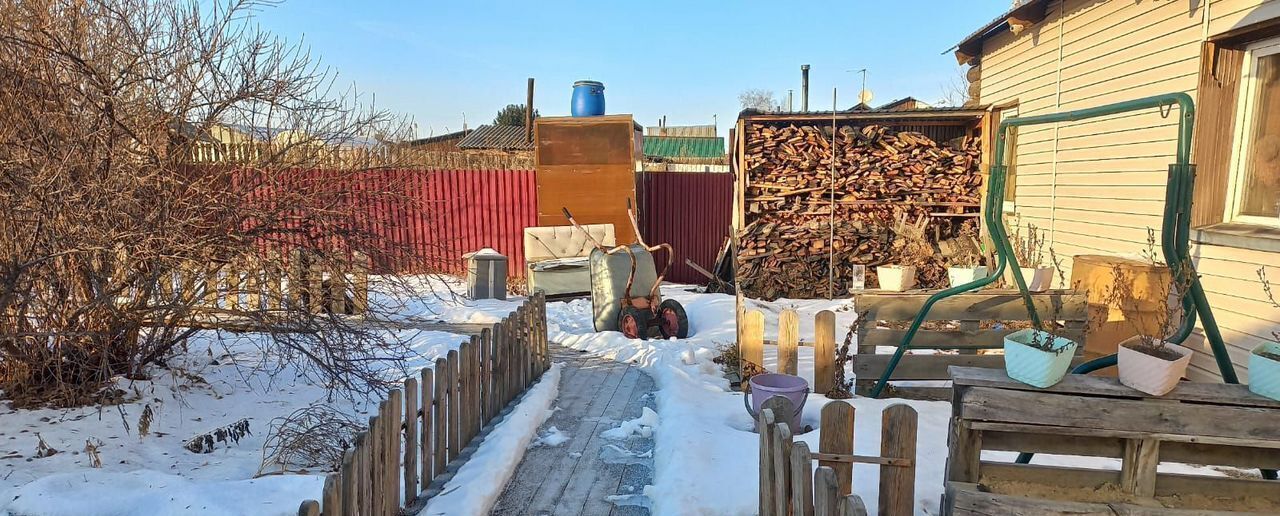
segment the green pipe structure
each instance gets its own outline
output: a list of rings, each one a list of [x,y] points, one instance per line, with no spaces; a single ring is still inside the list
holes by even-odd
[[[1190,158],[1194,113],[1194,106],[1189,94],[1178,92],[1061,113],[1005,119],[998,128],[990,172],[984,218],[997,254],[997,266],[988,277],[939,291],[928,298],[916,316],[871,393],[871,397],[880,397],[930,310],[938,301],[991,284],[1009,267],[1032,322],[1038,329],[1043,326],[1011,246],[1002,217],[1007,168],[1004,164],[1005,144],[1009,128],[1081,120],[1153,108],[1168,116],[1175,105],[1179,108],[1178,137],[1175,163],[1170,165],[1161,235],[1161,250],[1174,278],[1187,278],[1187,290],[1182,297],[1183,319],[1177,331],[1166,340],[1181,345],[1193,332],[1198,314],[1221,374],[1226,384],[1239,382],[1190,256],[1190,212],[1195,170]],[[1114,365],[1114,357],[1106,357],[1078,366],[1076,373],[1086,366],[1097,368]]]

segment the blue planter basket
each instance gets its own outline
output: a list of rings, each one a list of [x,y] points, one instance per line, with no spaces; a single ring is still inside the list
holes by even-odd
[[[1262,356],[1262,353],[1280,354],[1280,343],[1266,343],[1255,348],[1251,353],[1248,360],[1249,374],[1249,390],[1254,393],[1280,402],[1280,362]]]
[[[1024,329],[1005,336],[1004,355],[1007,376],[1015,380],[1039,388],[1047,388],[1059,382],[1065,376],[1079,344],[1066,338],[1056,337],[1034,329]],[[1051,340],[1053,352],[1047,352],[1030,345],[1034,337],[1041,341]]]

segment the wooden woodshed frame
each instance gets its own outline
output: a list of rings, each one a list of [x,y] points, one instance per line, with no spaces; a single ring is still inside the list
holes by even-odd
[[[626,211],[627,199],[635,200],[635,169],[642,152],[642,127],[635,122],[631,115],[607,115],[590,117],[543,117],[535,120],[534,128],[538,226],[563,226],[568,224],[561,209],[569,209],[580,224],[610,223],[614,225],[617,243],[633,243],[636,239]]]

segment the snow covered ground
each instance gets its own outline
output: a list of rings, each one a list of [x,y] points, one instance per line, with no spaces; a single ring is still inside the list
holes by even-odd
[[[302,499],[319,497],[323,481],[320,475],[272,475],[256,478],[270,420],[314,403],[325,403],[363,420],[371,408],[362,403],[327,398],[324,389],[286,373],[270,377],[252,368],[265,360],[248,336],[204,332],[192,339],[187,353],[170,361],[171,369],[157,369],[151,381],[119,381],[133,401],[113,407],[60,410],[0,410],[0,516],[122,515],[126,514],[293,515]],[[645,489],[655,514],[754,514],[756,502],[757,440],[740,394],[732,391],[713,358],[736,338],[733,296],[691,293],[685,286],[668,285],[662,292],[684,304],[690,318],[692,337],[681,340],[629,340],[614,332],[593,331],[590,300],[548,303],[550,341],[614,360],[636,364],[655,379],[657,412],[614,432],[651,432],[655,441],[653,486]],[[477,514],[487,510],[527,446],[554,446],[560,432],[544,429],[536,435],[554,399],[557,369],[530,391],[523,404],[496,431],[457,478],[482,475],[493,490],[485,492],[447,487],[424,514]],[[919,412],[916,513],[938,514],[946,452],[949,403],[857,398],[849,401],[857,408],[855,454],[878,454],[880,411],[893,403],[908,403]],[[521,298],[473,302],[456,295],[457,284],[422,278],[417,288],[444,293],[442,297],[422,296],[409,300],[373,299],[394,309],[402,320],[494,323],[519,305]],[[802,340],[812,341],[814,313],[825,308],[836,312],[838,340],[857,315],[847,301],[781,300],[769,303],[749,302],[766,313],[766,336],[776,336],[777,313],[788,307],[800,311]],[[241,419],[248,418],[253,435],[208,454],[193,454],[181,446],[188,437]],[[416,354],[411,369],[426,365],[464,340],[456,334],[405,330],[394,335],[411,343]],[[855,490],[874,513],[878,497],[876,467],[858,464],[855,468]],[[1040,456],[1039,461],[1119,468],[1117,460]],[[816,428],[821,407],[830,400],[817,394],[808,397],[803,420]],[[800,375],[813,380],[812,347],[801,347]],[[138,436],[139,417],[148,404],[155,413],[147,436]],[[85,441],[99,442],[102,468],[91,468]],[[1162,464],[1162,469],[1220,475],[1211,469]],[[43,458],[34,456],[40,438],[59,453]],[[818,431],[799,436],[816,449]],[[775,365],[774,348],[766,348],[766,368]],[[998,458],[1011,460],[1012,454],[994,454]]]

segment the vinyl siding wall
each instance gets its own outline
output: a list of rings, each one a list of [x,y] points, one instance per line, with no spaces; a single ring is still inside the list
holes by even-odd
[[[1049,3],[1044,20],[1016,35],[1006,31],[985,41],[981,61],[980,102],[993,106],[1017,101],[1019,115],[1028,116],[1078,109],[1170,92],[1196,93],[1201,47],[1204,38],[1248,24],[1280,16],[1280,0],[1155,1],[1109,0],[1068,0]],[[1071,123],[1021,128],[1018,138],[1016,209],[1018,221],[1048,230],[1051,245],[1060,256],[1095,254],[1138,256],[1146,246],[1148,228],[1160,229],[1168,164],[1173,163],[1176,144],[1177,112],[1166,118],[1153,110]],[[1280,329],[1280,310],[1267,304],[1254,272],[1260,267],[1276,268],[1271,277],[1280,279],[1280,254],[1194,244],[1192,250],[1211,303],[1237,369],[1243,378],[1249,350]],[[1193,379],[1217,378],[1217,368],[1199,331],[1189,344],[1199,350],[1189,373]]]

